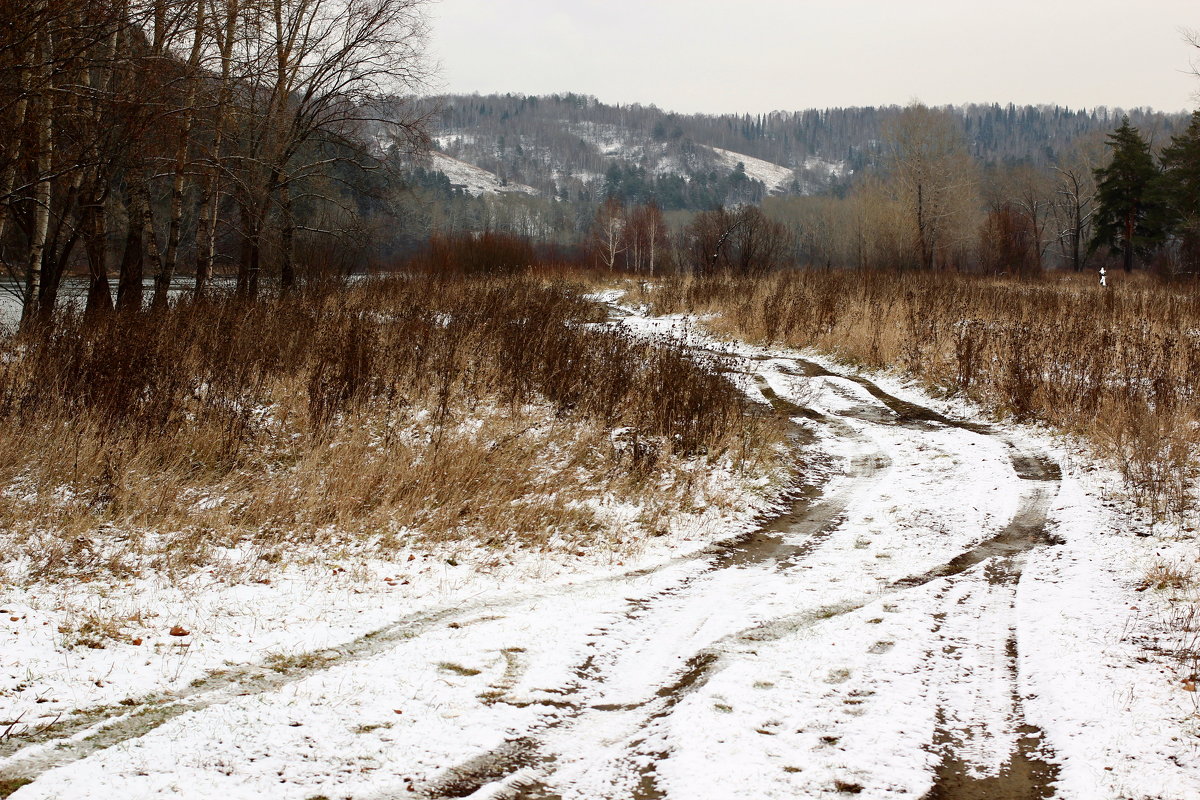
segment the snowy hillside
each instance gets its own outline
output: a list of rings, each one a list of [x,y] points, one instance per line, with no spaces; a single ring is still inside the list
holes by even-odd
[[[439,152],[431,153],[431,169],[444,173],[453,185],[462,189],[473,196],[479,196],[486,193],[521,193],[531,195],[538,195],[538,190],[528,185],[505,181],[494,173]]]
[[[739,163],[743,164],[747,175],[754,180],[758,180],[765,184],[771,193],[785,193],[795,178],[795,174],[792,169],[764,160],[716,147],[711,148],[717,156],[721,163],[730,169],[734,169]]]
[[[436,153],[431,167],[474,196],[506,192],[573,200],[614,194],[631,203],[654,197],[666,210],[711,208],[714,204],[756,203],[768,195],[819,194],[845,181],[856,167],[830,152],[816,152],[796,140],[774,141],[749,126],[718,129],[709,121],[638,107],[611,107],[581,98],[453,97],[444,98],[433,120],[432,139]],[[736,172],[738,163],[745,166],[744,176]]]

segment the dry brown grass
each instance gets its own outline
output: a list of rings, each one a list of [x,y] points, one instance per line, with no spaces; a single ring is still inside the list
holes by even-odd
[[[758,280],[726,278],[676,280],[644,295],[662,313],[686,311],[718,314],[709,324],[720,332],[756,341],[817,348],[871,369],[901,367],[938,391],[968,397],[1005,416],[1046,422],[1089,439],[1118,466],[1133,497],[1159,519],[1179,516],[1191,509],[1196,476],[1196,424],[1200,414],[1200,295],[1192,286],[1162,285],[1138,275],[1103,290],[1092,276],[1058,276],[1030,282],[950,274],[842,271],[781,272]]]
[[[1167,561],[1159,558],[1147,569],[1143,584],[1146,588],[1179,590],[1193,587],[1195,580],[1195,576],[1190,566],[1184,563]]]
[[[184,575],[236,552],[252,563],[276,563],[308,548],[358,547],[385,553],[400,547],[462,541],[498,547],[619,546],[632,532],[605,528],[588,502],[615,495],[669,516],[691,503],[693,472],[682,468],[689,459],[738,461],[743,469],[771,471],[779,432],[774,421],[750,414],[735,387],[669,344],[643,342],[592,323],[604,316],[570,285],[536,276],[484,279],[385,279],[346,289],[297,295],[278,303],[188,302],[157,315],[59,319],[53,332],[0,341],[0,529],[9,566],[24,579],[157,570]]]

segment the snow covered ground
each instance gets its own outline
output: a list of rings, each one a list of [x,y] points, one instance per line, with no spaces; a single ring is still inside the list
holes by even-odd
[[[75,598],[5,596],[4,672],[28,668],[29,691],[0,696],[0,717],[20,720],[0,743],[0,781],[27,781],[15,798],[625,798],[922,798],[1200,798],[1196,694],[1189,666],[1172,657],[1171,590],[1145,589],[1142,578],[1152,563],[1196,558],[1190,544],[1151,536],[1113,493],[1117,481],[1076,446],[1040,431],[984,421],[974,409],[933,400],[904,383],[863,376],[809,354],[720,344],[700,335],[686,318],[645,319],[632,314],[620,323],[646,334],[685,338],[755,398],[792,418],[806,478],[786,504],[750,524],[755,509],[705,511],[641,554],[562,565],[537,558],[488,565],[441,556],[355,566],[357,577],[297,574],[258,588],[210,586],[186,599],[150,592],[138,606],[158,608],[158,638],[89,657],[54,649],[54,608]],[[216,619],[201,602],[243,610]],[[169,637],[166,623],[190,629],[188,637]]]
[[[451,183],[465,187],[464,191],[476,197],[483,194],[516,193],[532,195],[538,194],[537,189],[523,184],[512,182],[505,183],[499,176],[482,168],[454,158],[444,153],[434,152],[430,154],[430,169],[443,172],[449,179]]]
[[[716,147],[711,147],[722,165],[731,170],[740,163],[744,165],[747,176],[766,185],[768,192],[777,193],[785,192],[795,178],[795,172],[789,168],[772,162]]]
[[[786,193],[797,178],[796,172],[791,168],[761,159],[716,147],[711,147],[722,164],[729,169],[735,168],[738,163],[742,163],[748,176],[765,184],[769,193]],[[843,163],[837,163],[814,157],[809,157],[804,161],[803,170],[835,178],[844,176],[847,166]]]

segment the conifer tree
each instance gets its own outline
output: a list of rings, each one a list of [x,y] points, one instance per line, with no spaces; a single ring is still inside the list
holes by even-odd
[[[1095,231],[1090,250],[1106,245],[1114,252],[1120,252],[1125,272],[1133,271],[1135,256],[1146,256],[1162,243],[1166,234],[1166,214],[1162,196],[1161,174],[1146,142],[1126,116],[1120,127],[1108,137],[1107,145],[1113,150],[1110,164],[1095,171],[1098,189]]]
[[[1162,161],[1164,172],[1164,192],[1170,204],[1176,227],[1182,239],[1182,255],[1185,266],[1192,271],[1200,270],[1200,110],[1192,114],[1190,125],[1183,133],[1172,138],[1171,144],[1163,150]]]

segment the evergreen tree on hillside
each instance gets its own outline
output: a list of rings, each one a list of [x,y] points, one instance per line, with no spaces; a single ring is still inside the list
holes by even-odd
[[[1167,225],[1165,206],[1163,201],[1161,175],[1147,143],[1126,116],[1120,127],[1108,137],[1107,145],[1112,149],[1112,158],[1108,166],[1097,169],[1095,174],[1098,187],[1094,237],[1091,244],[1091,252],[1104,245],[1121,254],[1125,271],[1133,271],[1135,256],[1145,257],[1165,239]]]
[[[1172,137],[1171,144],[1163,151],[1162,160],[1164,171],[1164,192],[1170,204],[1178,231],[1182,239],[1182,254],[1184,263],[1190,271],[1200,270],[1200,110],[1192,114],[1190,125],[1182,134]]]

